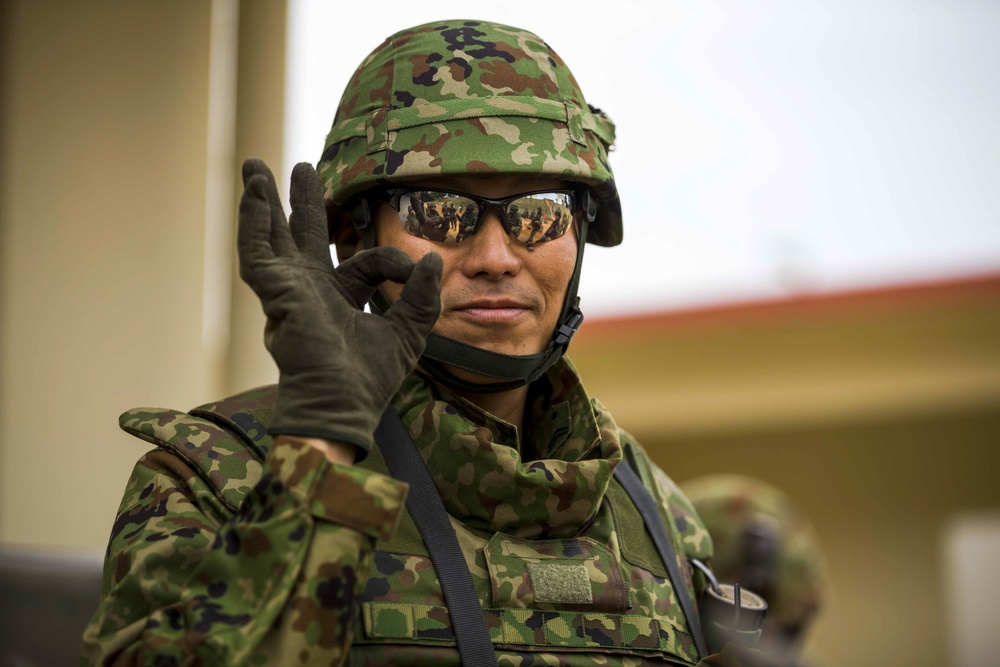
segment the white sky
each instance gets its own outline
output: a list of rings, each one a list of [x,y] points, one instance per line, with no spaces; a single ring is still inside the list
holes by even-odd
[[[326,0],[290,0],[285,176],[297,161],[317,161],[341,93],[357,64],[385,37],[402,28],[444,18],[491,19],[537,32],[570,65],[589,102],[607,112],[617,125],[616,149],[611,158],[623,203],[626,241],[612,250],[588,245],[581,288],[582,304],[587,317],[692,306],[1000,271],[1000,3],[990,0],[748,0],[553,2],[513,0],[488,3],[462,1],[357,3]]]

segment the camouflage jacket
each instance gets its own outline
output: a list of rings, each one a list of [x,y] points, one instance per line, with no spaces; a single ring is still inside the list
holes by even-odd
[[[133,409],[120,417],[123,429],[158,446],[137,462],[113,527],[106,558],[101,603],[83,636],[83,664],[281,664],[458,664],[458,652],[433,565],[404,504],[406,485],[389,477],[377,448],[358,466],[339,466],[311,448],[289,444],[272,447],[264,428],[276,390],[266,386],[186,413],[159,409]],[[587,397],[569,361],[561,361],[530,388],[525,434],[414,373],[392,401],[427,464],[448,511],[484,609],[500,665],[695,665],[696,651],[667,574],[632,502],[611,475],[616,463],[626,457],[657,500],[694,600],[698,594],[684,555],[709,560],[712,541],[683,494],[597,401]]]

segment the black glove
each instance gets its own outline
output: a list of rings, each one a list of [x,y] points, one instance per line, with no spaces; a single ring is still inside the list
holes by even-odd
[[[358,445],[358,459],[365,457],[373,442],[373,432],[384,409],[404,379],[414,368],[440,311],[441,257],[431,252],[415,264],[400,248],[382,247],[360,252],[335,269],[331,260],[321,178],[307,162],[296,165],[291,178],[291,222],[286,220],[272,173],[262,161],[250,158],[243,164],[244,193],[240,204],[238,246],[241,277],[260,298],[267,321],[264,341],[280,371],[278,398],[268,428],[269,433],[316,437]],[[405,283],[400,300],[382,316],[362,312],[362,306],[385,279]]]

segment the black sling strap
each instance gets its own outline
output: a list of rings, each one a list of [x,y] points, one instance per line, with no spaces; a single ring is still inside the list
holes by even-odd
[[[642,516],[645,525],[665,566],[695,643],[700,659],[708,655],[706,644],[701,629],[699,619],[679,568],[671,540],[664,527],[662,517],[658,511],[654,500],[650,492],[642,483],[626,460],[622,459],[615,469],[614,476],[625,490]]]
[[[442,588],[463,666],[494,666],[498,664],[482,607],[463,554],[437,489],[424,462],[404,425],[392,406],[386,409],[375,431],[375,436],[390,472],[396,478],[409,484],[406,506],[425,544]]]

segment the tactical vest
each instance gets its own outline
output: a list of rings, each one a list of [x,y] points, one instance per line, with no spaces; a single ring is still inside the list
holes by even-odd
[[[495,649],[529,655],[538,652],[561,654],[605,654],[611,665],[620,660],[694,665],[699,657],[658,551],[644,528],[642,516],[620,484],[613,479],[597,516],[574,538],[525,540],[501,533],[485,534],[449,517],[471,572]],[[377,542],[371,569],[358,611],[350,664],[439,664],[458,661],[452,624],[429,554],[410,514],[404,509],[391,539]],[[228,510],[234,513],[259,478],[271,440],[265,430],[277,390],[272,384],[182,413],[166,410],[153,414],[148,410],[126,412],[119,421],[122,429],[179,456],[209,485]],[[625,455],[646,487],[655,490],[648,461],[626,440]],[[377,446],[359,467],[391,476]],[[676,554],[686,553],[672,517],[663,514]],[[240,462],[241,478],[231,480],[224,472],[230,456]],[[683,573],[689,590],[694,596],[690,568],[685,560]]]

